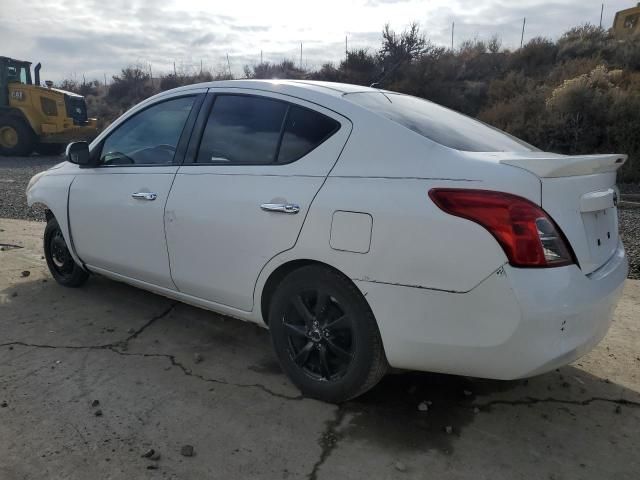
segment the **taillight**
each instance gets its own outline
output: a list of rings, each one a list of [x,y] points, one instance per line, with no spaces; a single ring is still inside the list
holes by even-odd
[[[429,195],[436,205],[447,213],[467,219],[477,223],[489,231],[501,245],[511,265],[518,267],[549,267],[562,266],[574,263],[573,256],[565,238],[553,221],[541,208],[524,198],[507,193],[483,190],[461,189],[431,189]]]

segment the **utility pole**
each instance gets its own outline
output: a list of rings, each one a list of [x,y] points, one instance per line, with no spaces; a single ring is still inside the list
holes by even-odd
[[[300,46],[300,70],[302,70],[302,53],[303,45],[301,41]]]
[[[106,88],[107,84],[107,80],[106,73],[103,73],[104,77],[104,85]]]
[[[174,60],[173,65],[174,76],[177,76],[176,67],[175,61]]]
[[[600,18],[599,27],[602,28],[602,22],[603,16],[604,4],[602,4],[601,7],[601,11]]]
[[[263,52],[261,49],[260,56],[260,64],[263,64]]]
[[[345,61],[348,57],[348,37],[349,36],[345,35]]]
[[[455,22],[452,22],[451,39],[451,49],[453,52],[454,46],[454,38]]]
[[[228,52],[226,55],[228,66],[229,74],[230,78],[232,76],[231,71],[230,62]]]
[[[202,75],[203,69],[203,62],[201,58],[200,63],[200,75]]]
[[[526,21],[526,17],[524,17],[523,20],[522,32],[521,37],[521,41],[520,48],[524,47],[523,46],[523,44],[525,29]]]

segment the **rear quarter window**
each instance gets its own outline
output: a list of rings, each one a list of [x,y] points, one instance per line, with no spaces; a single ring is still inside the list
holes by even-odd
[[[278,159],[278,164],[290,163],[304,156],[321,144],[338,130],[340,125],[338,122],[324,115],[314,111],[291,105],[286,118]]]
[[[475,152],[526,152],[537,151],[536,148],[506,133],[481,122],[432,102],[408,95],[385,92],[361,92],[344,95],[344,98],[387,118],[437,143],[457,150]]]

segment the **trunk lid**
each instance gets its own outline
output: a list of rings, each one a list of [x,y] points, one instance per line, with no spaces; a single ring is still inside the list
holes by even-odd
[[[618,231],[616,171],[626,160],[626,155],[595,155],[567,156],[550,154],[542,155],[538,154],[530,156],[519,156],[515,158],[501,159],[500,163],[524,169],[538,176],[541,181],[541,206],[556,222],[567,238],[584,273],[589,274],[607,262],[615,252],[619,242]]]

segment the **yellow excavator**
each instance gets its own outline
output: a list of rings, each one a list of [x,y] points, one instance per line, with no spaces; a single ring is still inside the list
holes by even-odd
[[[42,154],[60,154],[67,144],[72,141],[93,139],[97,134],[97,119],[88,118],[85,98],[74,93],[54,88],[52,82],[47,81],[45,86],[40,85],[40,62],[34,68],[34,80],[31,75],[31,62],[23,61],[0,56],[0,155],[11,156],[26,156],[36,151]]]

